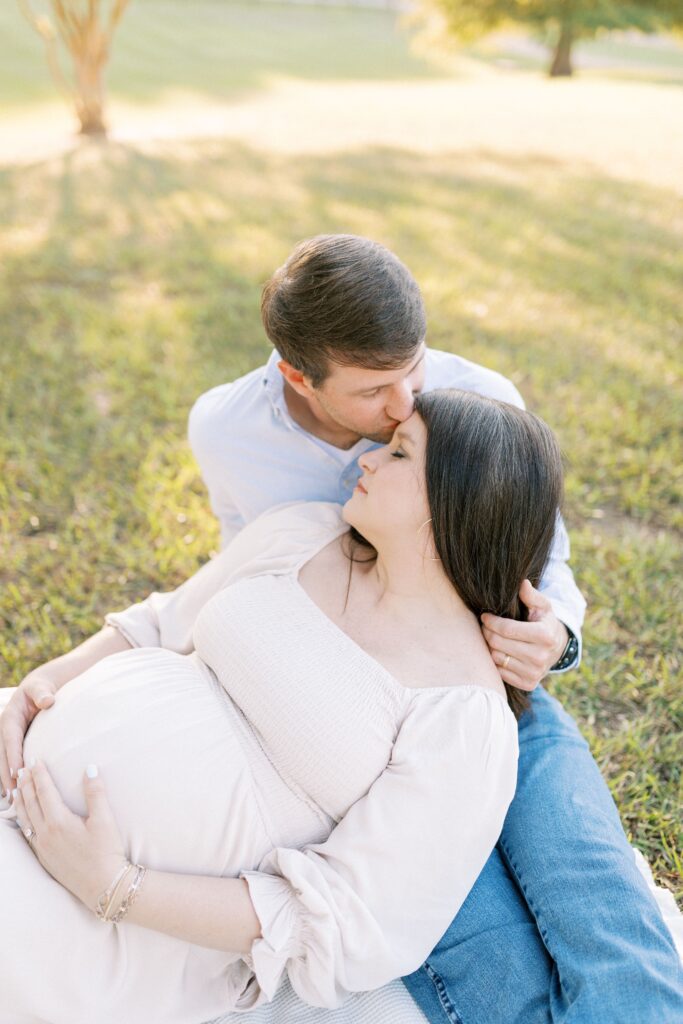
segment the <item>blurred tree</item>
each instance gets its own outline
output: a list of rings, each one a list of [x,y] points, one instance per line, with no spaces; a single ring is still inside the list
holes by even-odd
[[[104,118],[104,94],[103,71],[109,57],[113,34],[130,0],[46,0],[46,6],[51,10],[52,18],[45,13],[37,13],[29,0],[18,0],[20,9],[45,42],[48,65],[57,85],[66,92],[73,102],[79,119],[81,132],[88,135],[106,134],[106,124]],[[60,61],[60,44],[69,53],[73,66],[72,76],[64,74]]]
[[[571,51],[573,42],[578,38],[594,36],[600,29],[621,29],[634,28],[644,32],[651,32],[669,28],[683,27],[683,0],[425,0],[426,7],[439,11],[445,18],[448,29],[461,38],[470,39],[483,35],[507,22],[524,24],[554,36],[554,54],[549,70],[551,77],[572,75]]]

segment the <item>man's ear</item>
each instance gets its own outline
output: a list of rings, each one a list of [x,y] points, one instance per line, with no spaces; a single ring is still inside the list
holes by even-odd
[[[292,388],[300,395],[306,398],[311,398],[313,391],[309,378],[305,376],[302,372],[297,370],[289,363],[283,359],[277,363],[278,368],[285,379]]]

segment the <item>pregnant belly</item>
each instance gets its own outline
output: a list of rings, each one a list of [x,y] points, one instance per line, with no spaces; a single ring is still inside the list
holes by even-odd
[[[26,764],[33,756],[44,761],[68,806],[78,814],[86,815],[82,776],[88,763],[97,765],[129,856],[159,870],[229,875],[256,864],[270,847],[256,810],[250,771],[232,723],[234,713],[228,698],[196,655],[184,656],[156,648],[141,648],[110,656],[64,686],[57,694],[55,705],[35,718],[23,743]]]

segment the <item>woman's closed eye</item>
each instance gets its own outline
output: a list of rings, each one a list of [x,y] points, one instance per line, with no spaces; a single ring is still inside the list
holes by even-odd
[[[406,457],[404,453],[399,450],[401,449],[398,449],[390,453],[391,456],[395,458],[402,458]]]

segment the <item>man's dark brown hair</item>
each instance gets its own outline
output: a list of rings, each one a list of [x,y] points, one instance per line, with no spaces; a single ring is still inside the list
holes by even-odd
[[[299,243],[282,266],[275,272],[263,290],[261,305],[262,319],[267,336],[284,359],[309,378],[314,387],[321,387],[330,372],[332,363],[376,369],[390,369],[406,365],[426,334],[426,319],[423,301],[417,283],[403,263],[385,247],[364,237],[340,234],[317,236]]]

